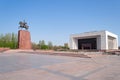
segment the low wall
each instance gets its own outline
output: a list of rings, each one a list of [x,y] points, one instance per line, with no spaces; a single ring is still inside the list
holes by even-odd
[[[5,51],[10,50],[10,48],[0,48],[0,52],[4,52]]]

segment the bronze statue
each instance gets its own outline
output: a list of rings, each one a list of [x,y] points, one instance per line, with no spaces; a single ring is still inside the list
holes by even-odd
[[[29,27],[25,21],[24,19],[23,23],[21,20],[19,23],[20,24],[19,28],[22,28],[20,29],[25,28],[27,31]]]

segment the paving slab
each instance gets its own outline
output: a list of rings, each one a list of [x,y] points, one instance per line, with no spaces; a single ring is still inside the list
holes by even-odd
[[[1,53],[0,56],[0,80],[119,80],[120,78],[120,70],[119,65],[120,67],[120,56],[114,55],[96,55],[91,58],[86,58],[72,57],[62,56],[46,55],[22,53]]]

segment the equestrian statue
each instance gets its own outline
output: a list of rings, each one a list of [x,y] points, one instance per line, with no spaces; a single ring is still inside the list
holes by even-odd
[[[25,28],[27,31],[29,27],[25,21],[24,19],[23,23],[21,20],[19,23],[20,26],[18,27],[22,29],[23,28]]]

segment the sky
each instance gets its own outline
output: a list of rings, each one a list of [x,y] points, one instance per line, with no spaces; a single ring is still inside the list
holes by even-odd
[[[92,31],[97,31],[106,30],[116,34],[119,36],[119,46],[120,44],[120,0],[0,0],[0,33],[11,33],[13,32],[17,34],[18,32],[19,21],[21,21],[25,20],[30,27],[29,28],[29,30],[31,34],[31,38],[32,42],[34,42],[38,43],[40,39],[41,40],[45,40],[46,44],[49,40],[50,41],[55,45],[64,45],[64,43],[68,43],[69,41],[69,36],[72,34],[87,32]]]

